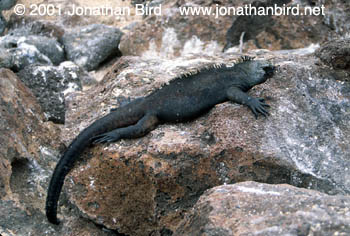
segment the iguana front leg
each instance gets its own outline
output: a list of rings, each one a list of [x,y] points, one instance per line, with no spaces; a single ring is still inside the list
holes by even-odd
[[[128,139],[141,137],[145,135],[151,131],[151,130],[155,129],[158,123],[158,118],[154,115],[145,115],[134,125],[116,129],[109,132],[98,135],[92,138],[93,144],[101,143],[114,142],[115,142],[121,139]]]
[[[249,95],[238,88],[236,87],[230,87],[227,91],[227,96],[230,101],[240,104],[248,106],[251,109],[257,119],[259,113],[266,117],[268,114],[269,116],[268,110],[267,112],[266,107],[271,107],[267,104],[266,104],[263,98],[257,98],[249,96]]]

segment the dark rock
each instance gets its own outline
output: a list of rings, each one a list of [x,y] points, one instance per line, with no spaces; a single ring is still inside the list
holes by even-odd
[[[272,28],[277,27],[274,24],[274,20],[272,15],[250,15],[248,16],[240,16],[234,21],[232,25],[228,30],[226,34],[226,40],[227,42],[223,50],[226,50],[231,47],[239,45],[242,34],[244,31],[243,40],[246,41],[256,39],[257,35],[261,33],[270,32]],[[257,1],[250,4],[254,7],[259,8],[264,8],[276,5],[279,6],[283,6],[283,4],[287,4],[292,0],[269,0],[265,1]]]
[[[60,44],[54,39],[44,36],[30,35],[26,36],[20,35],[6,35],[0,39],[0,47],[8,51],[8,53],[12,55],[13,61],[13,65],[11,69],[15,71],[21,70],[27,66],[33,64],[51,65],[53,64],[57,65],[64,60],[64,52]]]
[[[11,54],[13,58],[13,67],[6,67],[16,71],[21,70],[28,65],[34,64],[51,65],[59,65],[65,58],[63,47],[57,40],[63,35],[63,30],[54,24],[44,21],[35,20],[29,17],[20,17],[13,14],[10,18],[8,25],[8,34],[0,38],[0,47],[6,49],[8,54]]]
[[[14,0],[1,0],[0,3],[0,11],[4,10],[8,10],[12,8],[16,3],[18,1]]]
[[[232,25],[228,30],[226,34],[226,43],[224,50],[240,44],[240,39],[243,32],[244,32],[243,41],[245,43],[243,49],[247,50],[257,48],[262,48],[272,50],[291,49],[302,48],[311,44],[315,44],[328,41],[330,37],[335,37],[339,34],[323,23],[326,16],[318,15],[320,16],[300,15],[289,15],[273,16],[269,15],[265,16],[253,15],[249,16],[243,15],[235,18]],[[294,7],[298,4],[300,8],[300,12],[304,12],[304,7],[310,7],[309,4],[292,3],[290,0],[266,0],[264,1],[255,1],[252,5],[256,7],[263,7],[274,6],[274,4],[281,6],[284,4]],[[320,3],[317,7],[321,7]]]
[[[1,36],[4,32],[8,24],[1,11],[6,10],[8,10],[16,4],[16,0],[1,0],[0,3],[0,34]]]
[[[350,206],[350,196],[331,196],[314,191],[297,188],[289,185],[271,185],[253,182],[244,182],[239,184],[218,186],[205,192],[200,198],[191,211],[186,215],[174,234],[174,236],[190,235],[218,235],[222,236],[239,235],[339,235],[346,235],[350,234],[350,217],[348,213]]]
[[[151,7],[155,6],[159,6],[159,4],[164,4],[165,2],[169,2],[169,0],[131,0],[131,4],[135,5],[137,4],[141,4],[145,6]]]
[[[145,4],[147,0],[131,0],[131,2],[133,5],[138,4]]]
[[[7,24],[6,20],[1,12],[0,13],[0,34],[1,36],[4,32],[7,26]]]
[[[96,69],[100,64],[111,57],[119,55],[120,57],[120,53],[118,47],[122,32],[117,28],[112,27],[100,24],[95,24],[87,26],[78,28],[64,34],[62,39],[68,59],[88,70],[88,71]]]
[[[21,42],[33,45],[38,49],[41,53],[49,58],[53,65],[58,65],[65,60],[64,51],[62,47],[55,39],[46,37],[44,36],[28,36],[26,39]]]
[[[31,65],[26,67],[18,73],[19,78],[23,81],[25,85],[29,87],[37,98],[42,108],[47,119],[56,123],[64,123],[65,117],[65,94],[75,91],[80,91],[82,87],[80,79],[80,75],[85,72],[71,62],[64,62],[58,67],[52,66]]]
[[[218,105],[206,115],[188,123],[162,125],[141,139],[125,140],[107,146],[103,145],[93,147],[87,151],[79,168],[75,168],[69,177],[67,190],[70,198],[87,217],[97,223],[129,235],[144,235],[152,232],[169,231],[174,232],[184,213],[191,208],[206,189],[226,183],[233,183],[250,180],[274,184],[286,183],[294,186],[316,190],[331,194],[350,194],[349,172],[350,132],[349,114],[350,108],[349,83],[334,80],[319,72],[316,59],[309,55],[299,56],[295,50],[293,54],[261,54],[257,57],[273,58],[276,65],[280,65],[280,70],[274,77],[250,92],[255,96],[264,97],[271,106],[269,117],[256,119],[246,107],[226,103]],[[220,56],[194,55],[171,60],[161,59],[154,60],[135,57],[125,57],[119,60],[96,88],[96,90],[70,97],[67,116],[65,135],[67,144],[85,127],[101,116],[105,115],[121,96],[136,98],[147,94],[173,78],[177,75],[211,63],[232,62],[232,55],[225,54]]]
[[[323,45],[316,51],[315,55],[321,59],[321,61],[329,66],[333,67],[335,69],[341,69],[350,70],[350,39],[339,39],[341,40],[336,40],[328,42]]]

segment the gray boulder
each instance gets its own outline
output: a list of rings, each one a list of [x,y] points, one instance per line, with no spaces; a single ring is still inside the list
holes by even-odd
[[[61,45],[53,38],[51,38],[43,36],[36,35],[32,35],[27,37],[22,41],[25,43],[33,45],[43,54],[49,58],[53,65],[58,65],[65,60],[64,51]]]
[[[24,35],[14,34],[12,35],[7,35],[1,38],[0,39],[0,47],[8,51],[8,53],[12,55],[13,59],[12,70],[18,71],[29,65],[36,63],[36,64],[49,65],[57,65],[64,60],[64,51],[60,44],[55,39],[44,36],[36,35]]]
[[[110,57],[120,54],[118,47],[122,33],[118,28],[116,28],[100,24],[93,24],[76,29],[66,33],[63,35],[62,39],[68,59],[76,63],[89,71],[96,69],[101,63]]]

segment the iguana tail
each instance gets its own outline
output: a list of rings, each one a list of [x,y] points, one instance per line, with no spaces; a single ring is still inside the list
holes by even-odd
[[[53,173],[51,180],[49,184],[46,202],[46,214],[49,222],[55,224],[59,224],[57,217],[57,207],[60,194],[64,181],[65,177],[73,167],[75,162],[82,153],[84,149],[92,144],[92,138],[103,133],[107,132],[125,125],[131,121],[127,122],[123,121],[117,121],[125,116],[116,111],[96,121],[91,125],[81,132],[73,141],[69,146],[61,158],[58,162]]]

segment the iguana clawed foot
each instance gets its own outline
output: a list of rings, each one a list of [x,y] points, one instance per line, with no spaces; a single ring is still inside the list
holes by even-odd
[[[247,104],[248,106],[252,111],[255,116],[255,118],[258,118],[258,115],[259,113],[266,117],[269,115],[268,110],[267,112],[266,108],[271,107],[267,104],[266,104],[264,99],[262,98],[252,98]]]

